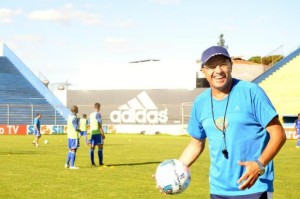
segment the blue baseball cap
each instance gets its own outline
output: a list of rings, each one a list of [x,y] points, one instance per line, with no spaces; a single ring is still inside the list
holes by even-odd
[[[230,59],[230,56],[226,48],[225,48],[221,46],[212,46],[207,49],[202,53],[201,62],[201,67],[206,64],[208,60],[214,56],[218,55],[222,55]]]

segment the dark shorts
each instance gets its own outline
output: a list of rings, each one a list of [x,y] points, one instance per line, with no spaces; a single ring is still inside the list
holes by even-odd
[[[94,146],[96,145],[103,144],[103,140],[101,135],[99,134],[94,134],[96,135],[91,135],[90,144]]]
[[[234,196],[227,196],[211,194],[210,197],[210,199],[272,199],[272,194],[267,192],[263,192],[261,193],[257,193],[248,195]],[[268,196],[269,194],[269,198]]]

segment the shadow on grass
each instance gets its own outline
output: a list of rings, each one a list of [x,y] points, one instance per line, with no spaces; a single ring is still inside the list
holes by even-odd
[[[30,154],[33,155],[37,154],[41,154],[43,153],[40,151],[10,151],[6,152],[0,152],[1,157],[2,156],[17,155],[26,155]],[[44,155],[46,153],[44,152],[43,152]]]
[[[162,162],[160,161],[157,161],[153,162],[144,162],[134,163],[130,163],[116,164],[109,164],[106,166],[136,166],[143,165],[158,164]]]
[[[106,167],[102,167],[97,165],[96,167],[92,166],[83,166],[86,168],[110,168],[115,167],[130,166],[139,166],[143,165],[158,164],[162,162],[160,161],[161,162],[157,161],[156,161],[154,162],[144,162],[134,163],[130,163],[114,164],[106,164]]]

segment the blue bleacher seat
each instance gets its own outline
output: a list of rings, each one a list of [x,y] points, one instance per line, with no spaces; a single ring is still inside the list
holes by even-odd
[[[41,123],[49,125],[62,125],[66,124],[66,120],[46,99],[24,76],[14,65],[8,58],[4,56],[0,56],[0,120],[0,124],[22,124],[31,125],[35,116],[39,112],[42,116]]]

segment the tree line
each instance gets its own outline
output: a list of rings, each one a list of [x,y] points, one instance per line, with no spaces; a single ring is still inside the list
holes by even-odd
[[[249,61],[255,63],[261,64],[269,66],[269,65],[273,65],[285,57],[282,55],[270,55],[268,56],[263,56],[265,57],[257,56],[253,56],[246,61]],[[221,46],[227,49],[228,49],[228,46],[226,45],[225,44],[224,34],[220,34],[219,37],[219,41],[217,43],[218,46]]]

